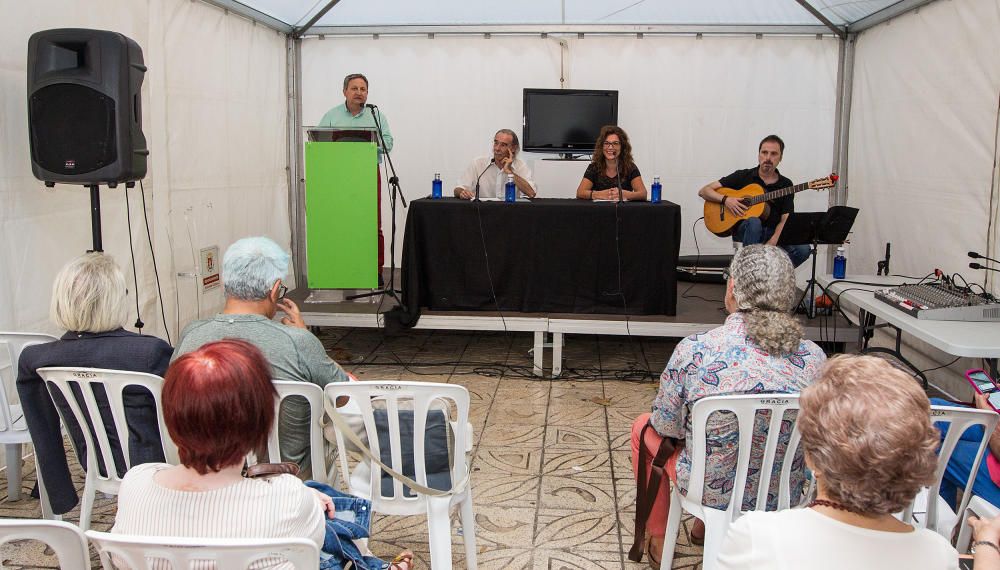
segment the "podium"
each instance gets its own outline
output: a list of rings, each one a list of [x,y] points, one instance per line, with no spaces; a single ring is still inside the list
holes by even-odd
[[[378,181],[377,130],[364,128],[316,128],[308,128],[305,146],[305,189],[307,284],[310,289],[369,289],[378,286]]]

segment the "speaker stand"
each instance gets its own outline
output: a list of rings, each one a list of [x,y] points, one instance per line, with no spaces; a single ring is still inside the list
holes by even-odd
[[[103,252],[102,243],[101,215],[100,208],[100,202],[99,185],[95,184],[86,185],[90,191],[91,213],[92,238],[93,242],[93,249],[87,252]]]

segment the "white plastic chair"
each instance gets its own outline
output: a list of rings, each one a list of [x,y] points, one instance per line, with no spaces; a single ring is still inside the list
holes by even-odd
[[[972,496],[967,505],[964,516],[960,520],[961,527],[955,546],[959,553],[964,553],[968,552],[970,546],[972,535],[972,529],[966,522],[968,518],[974,515],[984,519],[993,518],[1000,516],[1000,508],[987,501],[979,496]]]
[[[28,346],[47,343],[58,340],[55,336],[39,333],[0,332],[0,344],[5,348],[9,364],[0,368],[0,398],[0,442],[4,447],[8,481],[8,495],[11,501],[21,500],[23,444],[32,442],[25,422],[21,405],[10,403],[13,398],[8,396],[8,392],[15,393],[16,379],[21,352]],[[42,480],[41,470],[36,464],[36,473],[41,500],[42,516],[47,519],[57,519],[52,510]]]
[[[129,434],[123,403],[124,390],[131,386],[143,387],[151,393],[156,405],[159,431],[166,461],[172,464],[179,464],[176,447],[170,438],[163,420],[161,398],[162,378],[152,374],[104,369],[61,367],[38,368],[38,374],[43,378],[51,396],[58,391],[67,402],[84,437],[87,463],[86,477],[80,514],[80,526],[84,531],[89,528],[92,511],[97,491],[117,495],[121,480],[118,474],[107,432],[93,390],[94,385],[103,385],[110,405],[114,426],[127,469],[131,467],[129,451]],[[78,385],[86,405],[82,407],[73,393],[71,385]],[[103,460],[106,474],[101,476],[98,466],[98,452]],[[57,406],[64,425],[68,423],[62,409]],[[93,429],[87,429],[89,423]]]
[[[271,461],[275,462],[280,460],[279,428],[279,419],[281,403],[290,396],[299,396],[305,398],[310,407],[310,449],[311,479],[323,483],[329,483],[326,466],[325,440],[323,436],[323,419],[324,413],[323,396],[323,389],[317,385],[306,382],[292,381],[272,381],[278,394],[275,404],[275,421],[268,439],[268,455]],[[252,465],[258,461],[252,452],[248,457],[248,465]]]
[[[988,446],[990,433],[992,434],[1000,418],[995,412],[965,407],[939,406],[931,406],[931,422],[948,424],[948,432],[941,445],[939,452],[934,484],[918,493],[912,504],[900,515],[900,519],[915,526],[932,530],[951,540],[955,526],[961,522],[957,513],[963,513],[967,507],[972,496],[972,489],[977,471]],[[969,477],[962,495],[962,499],[956,514],[940,495],[940,489],[949,459],[962,435],[968,428],[976,425],[983,426],[984,433]]]
[[[90,567],[89,549],[83,533],[79,528],[69,523],[57,521],[14,519],[1,519],[0,524],[0,545],[15,540],[36,540],[46,544],[54,551],[58,559],[58,568],[81,569]]]
[[[660,569],[671,569],[679,529],[682,508],[705,522],[706,531],[704,547],[703,570],[714,570],[717,565],[717,556],[730,524],[743,514],[742,507],[753,443],[755,417],[758,411],[771,410],[758,485],[755,510],[765,510],[780,433],[781,424],[788,410],[798,410],[798,394],[754,394],[705,397],[697,401],[691,408],[691,437],[688,441],[691,456],[691,473],[687,495],[680,495],[676,485],[672,485],[671,499]],[[735,413],[738,422],[739,438],[736,474],[728,508],[724,510],[702,505],[706,458],[706,423],[712,414],[724,411]],[[777,509],[782,510],[790,507],[791,493],[790,481],[793,459],[799,445],[800,435],[793,420],[793,427],[780,472]]]
[[[110,570],[120,570],[123,566],[135,570],[140,570],[166,567],[176,570],[188,570],[210,561],[214,570],[245,570],[255,562],[277,556],[285,559],[297,569],[317,569],[319,559],[319,550],[314,542],[301,538],[273,539],[213,539],[134,536],[92,531],[87,531],[86,535],[98,551],[103,568]]]
[[[394,515],[413,515],[426,513],[429,533],[430,567],[436,570],[446,570],[452,568],[450,507],[459,505],[466,557],[466,567],[470,570],[477,569],[473,499],[466,456],[467,440],[472,432],[468,429],[452,429],[454,436],[450,443],[452,492],[445,496],[429,496],[413,491],[405,495],[402,482],[394,478],[392,482],[392,494],[388,496],[382,494],[382,468],[374,462],[362,461],[352,473],[348,469],[348,451],[342,431],[334,423],[341,471],[345,476],[348,492],[371,500],[373,511]],[[381,457],[374,415],[374,402],[387,411],[392,461],[386,463],[395,471],[403,473],[403,460],[401,451],[399,411],[412,409],[414,421],[412,442],[415,482],[427,487],[424,441],[428,411],[439,408],[439,401],[454,405],[455,415],[449,422],[452,426],[468,426],[469,396],[466,387],[449,384],[396,381],[370,381],[328,384],[325,389],[328,407],[333,407],[338,397],[347,396],[357,405],[362,415],[370,450],[375,457]],[[454,487],[464,481],[464,487]]]

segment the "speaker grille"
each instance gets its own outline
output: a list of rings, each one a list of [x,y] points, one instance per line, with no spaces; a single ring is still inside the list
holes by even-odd
[[[115,100],[91,88],[79,84],[62,83],[45,86],[31,95],[29,106],[32,156],[36,163],[45,169],[58,174],[71,175],[92,172],[117,161]]]

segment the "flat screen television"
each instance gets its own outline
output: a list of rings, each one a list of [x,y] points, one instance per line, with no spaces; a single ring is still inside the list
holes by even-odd
[[[606,125],[616,125],[618,116],[618,90],[538,89],[524,88],[523,93],[523,150],[533,152],[562,153],[568,155],[592,152],[601,128]]]

